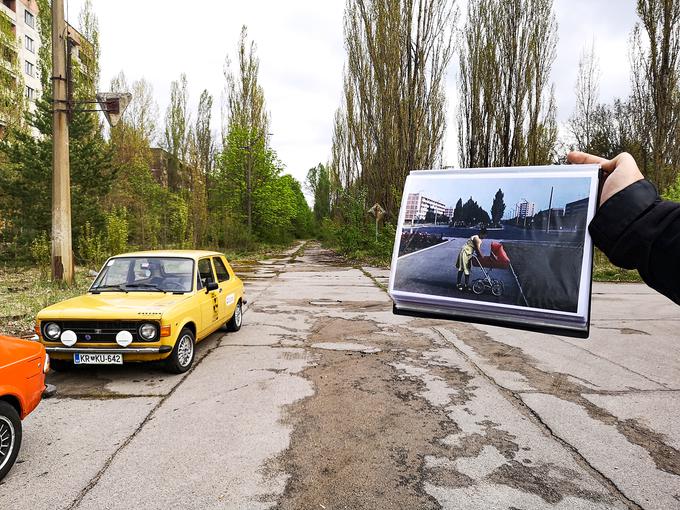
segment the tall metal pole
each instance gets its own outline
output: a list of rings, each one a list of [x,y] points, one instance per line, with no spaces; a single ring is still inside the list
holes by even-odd
[[[552,202],[554,186],[551,186],[551,190],[550,195],[548,212],[547,223],[546,232],[549,232],[549,230],[551,215]]]
[[[52,38],[53,132],[53,176],[52,199],[52,278],[56,281],[62,280],[69,284],[73,283],[73,272],[70,183],[68,119],[66,51],[67,36],[64,15],[64,0],[52,0]]]

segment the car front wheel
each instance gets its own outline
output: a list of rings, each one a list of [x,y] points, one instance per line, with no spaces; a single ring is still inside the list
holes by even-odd
[[[227,323],[227,330],[231,332],[235,332],[241,329],[243,314],[242,303],[240,299],[237,304],[233,315],[231,319]]]
[[[18,414],[15,408],[6,402],[0,400],[0,480],[2,480],[12,467],[16,459],[20,449],[22,437],[22,425]]]
[[[190,369],[194,360],[195,348],[195,340],[193,332],[187,328],[183,328],[180,333],[171,354],[166,361],[166,365],[169,371],[176,373],[183,373]]]

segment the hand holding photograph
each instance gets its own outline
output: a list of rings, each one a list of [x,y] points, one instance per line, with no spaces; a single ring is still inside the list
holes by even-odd
[[[407,178],[400,212],[390,275],[389,291],[397,314],[448,318],[586,338],[589,333],[589,321],[593,249],[587,226],[594,216],[597,200],[599,165],[570,165],[503,168],[413,171]]]

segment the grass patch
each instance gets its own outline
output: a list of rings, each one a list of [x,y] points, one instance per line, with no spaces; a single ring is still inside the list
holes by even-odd
[[[636,270],[630,270],[622,269],[612,264],[600,250],[596,249],[595,250],[593,273],[593,280],[599,282],[629,282],[642,283],[642,280]]]
[[[83,294],[92,283],[93,278],[87,276],[88,272],[83,268],[76,268],[75,285],[71,287],[50,281],[49,277],[36,268],[22,268],[16,269],[0,268],[0,334],[23,337],[33,335],[34,320],[37,313],[43,308],[63,300]]]

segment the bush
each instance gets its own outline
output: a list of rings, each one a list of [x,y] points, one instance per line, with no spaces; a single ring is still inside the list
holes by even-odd
[[[101,233],[97,233],[90,223],[86,222],[78,239],[78,247],[79,255],[83,263],[99,268],[107,258],[104,241],[103,237]]]
[[[128,229],[127,212],[126,208],[122,207],[114,210],[106,214],[106,248],[109,256],[119,254],[127,251],[128,233]]]
[[[41,278],[46,278],[51,264],[51,246],[50,239],[47,232],[43,231],[33,239],[30,246],[30,253],[33,261],[39,269]]]

